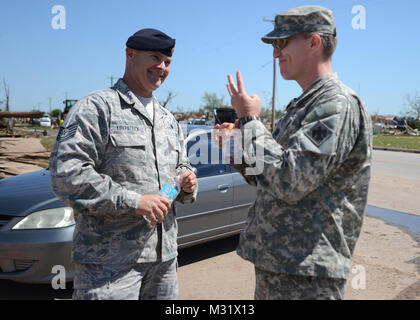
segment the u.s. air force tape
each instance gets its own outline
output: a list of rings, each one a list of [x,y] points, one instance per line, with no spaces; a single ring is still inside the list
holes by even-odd
[[[57,139],[58,142],[62,142],[63,141],[71,138],[76,134],[78,126],[78,124],[77,123],[66,127],[61,127],[58,134]]]

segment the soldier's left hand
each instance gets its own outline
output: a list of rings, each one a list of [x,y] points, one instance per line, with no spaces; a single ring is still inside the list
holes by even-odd
[[[235,123],[229,123],[225,122],[221,124],[216,124],[213,128],[211,134],[212,142],[215,144],[213,145],[217,146],[221,151],[223,147],[223,143],[224,139],[230,139],[233,135],[234,130],[238,130],[238,120],[236,120]]]
[[[183,191],[187,193],[193,193],[195,190],[197,186],[197,180],[196,176],[192,171],[188,170],[185,171],[185,172],[180,175],[180,185]]]
[[[228,81],[227,88],[228,92],[231,97],[231,103],[233,107],[236,111],[239,118],[250,116],[259,116],[261,109],[261,101],[258,95],[253,95],[249,96],[246,92],[244,83],[242,77],[241,72],[237,70],[236,78],[237,76],[237,87],[235,84],[232,76],[228,74]]]

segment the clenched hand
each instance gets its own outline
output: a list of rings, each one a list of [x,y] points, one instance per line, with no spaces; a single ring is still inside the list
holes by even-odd
[[[154,194],[148,195],[142,195],[138,206],[136,210],[135,214],[145,216],[149,220],[151,225],[154,226],[158,220],[158,223],[162,223],[168,212],[171,206],[171,202],[167,199],[158,195]]]

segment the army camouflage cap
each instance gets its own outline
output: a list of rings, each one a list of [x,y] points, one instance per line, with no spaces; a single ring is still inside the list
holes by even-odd
[[[331,10],[321,6],[302,6],[288,10],[275,16],[275,26],[274,30],[262,37],[262,41],[269,44],[273,43],[274,40],[290,37],[301,32],[318,32],[322,34],[330,34],[336,36],[336,29],[334,16]]]

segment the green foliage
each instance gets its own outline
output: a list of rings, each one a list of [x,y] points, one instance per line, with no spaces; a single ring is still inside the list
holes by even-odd
[[[50,116],[53,117],[60,117],[62,112],[61,111],[60,109],[54,109],[50,112]]]
[[[272,115],[272,109],[270,108],[262,108],[261,110],[260,117],[261,119],[265,119],[271,121]],[[284,114],[284,111],[282,110],[277,110],[276,108],[275,113],[275,121],[279,120]]]
[[[218,97],[216,93],[211,93],[205,92],[201,100],[205,103],[204,104],[200,109],[201,112],[213,112],[214,109],[220,107],[224,105],[224,97]]]

